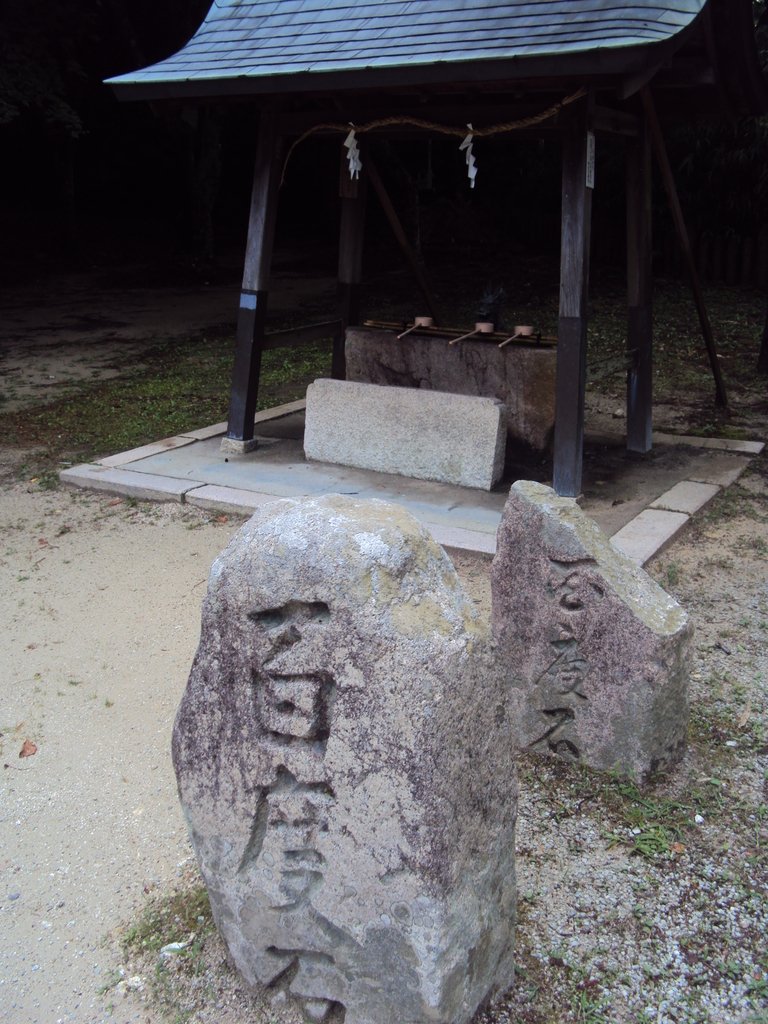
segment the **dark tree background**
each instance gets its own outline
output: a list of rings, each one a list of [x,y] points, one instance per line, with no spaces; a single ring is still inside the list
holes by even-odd
[[[215,201],[220,189],[220,134],[227,128],[214,108],[186,109],[169,104],[119,103],[102,79],[155,61],[177,50],[194,32],[209,7],[207,0],[3,0],[0,12],[0,210],[5,277],[53,265],[64,268],[95,259],[125,259],[146,245],[173,246],[201,261],[212,259],[214,251],[213,218]],[[249,119],[244,111],[241,121],[247,134]]]
[[[178,49],[197,29],[211,0],[0,0],[0,234],[3,240],[0,270],[6,283],[51,270],[154,260],[166,269],[211,276],[227,254],[235,266],[242,254],[257,118],[251,103],[119,103],[102,79],[154,62]],[[476,145],[480,174],[476,191],[470,193],[455,144],[441,140],[380,147],[380,161],[413,242],[426,255],[482,248],[491,253],[513,238],[533,260],[537,251],[556,267],[559,236],[559,152],[555,142],[523,143],[511,139]],[[705,278],[768,286],[768,120],[690,126],[670,137],[671,152],[700,265]],[[297,149],[289,168],[279,222],[280,232],[322,239],[332,250],[337,230],[338,140],[310,140]],[[600,145],[594,231],[596,266],[623,264],[623,153],[620,143]],[[676,272],[675,246],[658,190],[657,263],[661,271]],[[763,51],[768,63],[768,21],[765,0],[756,0],[755,11]],[[373,236],[388,234],[374,207],[372,215]]]

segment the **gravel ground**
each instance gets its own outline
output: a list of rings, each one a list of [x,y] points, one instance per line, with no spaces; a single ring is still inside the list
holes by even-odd
[[[764,457],[742,481],[714,503],[679,541],[652,565],[651,574],[687,607],[695,626],[690,749],[676,773],[639,793],[633,786],[571,767],[520,761],[521,804],[517,843],[521,921],[519,936],[520,975],[509,1005],[481,1018],[484,1022],[609,1022],[617,1024],[731,1024],[738,1021],[768,1021],[768,737],[765,714],[768,691],[768,495]]]

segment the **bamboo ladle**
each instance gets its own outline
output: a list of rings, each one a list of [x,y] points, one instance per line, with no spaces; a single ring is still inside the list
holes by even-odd
[[[455,345],[462,341],[477,335],[480,334],[490,334],[494,333],[495,325],[490,322],[476,322],[475,325],[474,330],[469,332],[464,335],[449,341],[449,346]]]

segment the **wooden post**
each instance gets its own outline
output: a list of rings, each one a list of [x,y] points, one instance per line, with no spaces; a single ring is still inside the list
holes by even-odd
[[[645,86],[642,91],[642,98],[654,153],[659,167],[683,257],[688,273],[702,332],[707,350],[716,388],[716,404],[727,409],[728,405],[727,394],[720,367],[713,334],[707,311],[702,288],[691,248],[690,241],[666,147],[650,89]]]
[[[766,309],[766,313],[757,365],[757,371],[762,374],[768,374],[768,309]]]
[[[586,373],[587,311],[591,225],[592,188],[587,182],[594,137],[591,133],[591,119],[594,100],[590,94],[563,113],[562,196],[560,299],[556,379],[556,409],[554,443],[553,486],[558,495],[576,497],[581,491]]]
[[[254,418],[257,405],[261,358],[264,341],[268,291],[281,165],[282,141],[279,137],[276,111],[265,108],[261,116],[252,192],[244,268],[236,335],[236,346],[229,405],[228,428],[222,447],[234,452],[244,452],[257,447],[254,438]]]
[[[630,367],[627,378],[627,450],[644,454],[652,448],[653,349],[652,264],[652,193],[651,150],[648,129],[644,122],[637,138],[630,141],[627,152],[627,261],[628,307],[627,344],[630,360]]]
[[[360,323],[360,286],[362,275],[362,264],[364,233],[366,190],[366,178],[350,179],[346,154],[342,154],[340,167],[339,192],[341,199],[341,214],[338,275],[342,328],[340,334],[334,337],[332,361],[332,378],[344,380],[346,376],[346,365],[344,348],[346,327]]]

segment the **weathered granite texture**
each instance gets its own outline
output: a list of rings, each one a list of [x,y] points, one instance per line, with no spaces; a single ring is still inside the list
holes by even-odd
[[[205,601],[200,645],[174,727],[173,752],[180,796],[218,927],[247,982],[290,991],[311,1021],[342,1020],[347,1024],[465,1024],[483,1001],[509,986],[513,977],[515,773],[504,679],[483,669],[487,641],[448,558],[409,514],[394,505],[337,497],[275,503],[258,510],[214,564]]]
[[[497,551],[492,567],[493,633],[498,655],[511,687],[511,718],[519,730],[519,746],[572,759],[600,769],[614,769],[641,779],[678,761],[684,750],[688,716],[687,688],[690,627],[684,610],[641,569],[615,549],[593,521],[583,514],[573,499],[558,497],[550,487],[522,480],[513,484],[498,532]]]
[[[450,347],[445,338],[411,334],[401,340],[391,331],[362,327],[347,329],[345,345],[348,380],[497,398],[507,408],[507,431],[510,444],[521,442],[535,450],[542,451],[550,447],[554,430],[556,349],[552,347],[533,347],[511,344],[502,349],[493,343],[471,340]]]
[[[505,408],[494,399],[401,388],[319,378],[308,387],[304,439],[305,454],[308,459],[481,489],[490,490],[503,474],[506,441]]]

